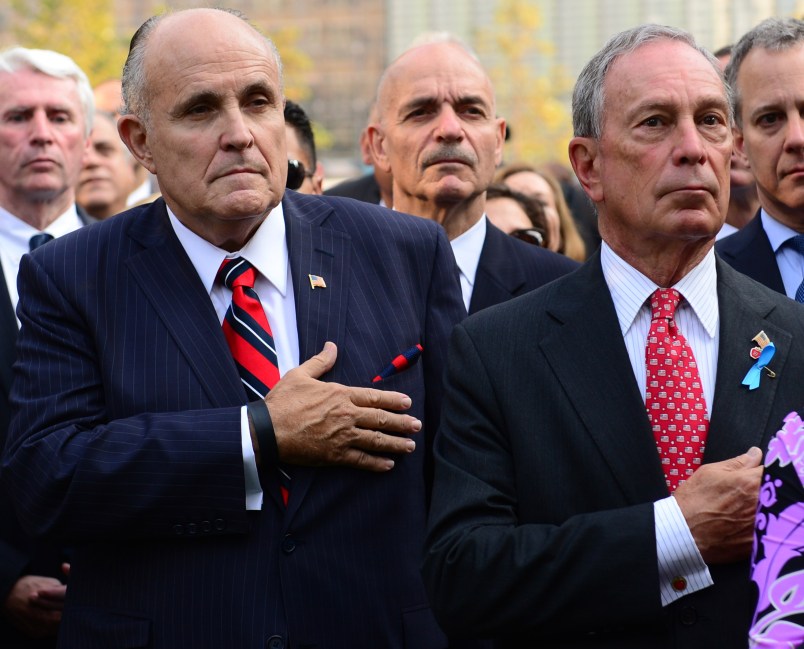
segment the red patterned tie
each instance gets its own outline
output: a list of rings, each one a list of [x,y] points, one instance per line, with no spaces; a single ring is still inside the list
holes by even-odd
[[[262,305],[253,287],[257,276],[257,270],[245,259],[238,257],[224,260],[218,272],[218,280],[232,291],[232,301],[225,315],[222,327],[249,400],[261,399],[272,389],[279,379],[278,361],[272,332]],[[287,504],[290,480],[287,470],[279,468],[283,501]]]
[[[673,492],[683,481],[689,478],[702,461],[709,422],[703,390],[696,362],[692,350],[683,335],[679,332],[674,319],[676,309],[682,298],[676,289],[657,289],[651,297],[652,319],[646,346],[646,367],[647,371],[646,406],[669,491]]]

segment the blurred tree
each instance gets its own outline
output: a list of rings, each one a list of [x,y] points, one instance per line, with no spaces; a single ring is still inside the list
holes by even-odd
[[[120,77],[128,46],[129,36],[121,36],[116,30],[113,0],[11,0],[10,26],[17,43],[30,48],[50,49],[69,55],[87,73],[93,85],[107,79]]]
[[[103,81],[121,76],[132,32],[121,34],[115,20],[115,0],[10,0],[10,13],[8,23],[16,44],[31,48],[51,49],[69,55],[87,73],[93,86]],[[286,95],[303,105],[310,97],[310,88],[306,81],[313,66],[311,58],[298,47],[299,30],[292,27],[266,29],[257,22],[257,27],[270,36],[282,55]],[[315,124],[317,146],[323,150],[331,146],[332,136],[319,124]],[[154,15],[168,10],[167,5],[161,5],[151,9]],[[238,6],[238,1],[234,0],[229,5]]]
[[[542,27],[542,14],[533,0],[498,0],[492,24],[479,30],[477,41],[479,55],[488,68],[495,89],[498,115],[505,117],[511,131],[511,138],[505,147],[505,159],[510,162],[518,160],[537,163],[555,160],[567,165],[567,145],[572,133],[571,118],[566,99],[572,88],[573,80],[554,61],[555,53],[551,44],[537,36]]]

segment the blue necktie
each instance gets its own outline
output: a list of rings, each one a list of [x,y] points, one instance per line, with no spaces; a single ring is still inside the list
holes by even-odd
[[[32,251],[54,239],[54,236],[48,233],[42,232],[31,237],[29,241],[29,250]]]
[[[804,257],[804,235],[797,235],[788,240],[786,243]],[[795,300],[800,303],[804,303],[804,281],[803,279],[796,291]]]

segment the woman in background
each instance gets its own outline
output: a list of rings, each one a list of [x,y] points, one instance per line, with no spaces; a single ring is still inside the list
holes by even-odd
[[[495,177],[495,182],[503,183],[512,189],[544,203],[548,229],[549,249],[582,263],[586,258],[585,245],[579,233],[572,215],[568,207],[559,183],[549,172],[524,163],[516,163],[502,167]]]

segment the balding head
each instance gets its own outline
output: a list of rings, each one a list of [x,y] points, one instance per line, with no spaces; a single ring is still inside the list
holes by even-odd
[[[381,78],[377,98],[378,122],[369,129],[372,151],[376,163],[394,176],[394,208],[442,222],[452,238],[472,226],[482,215],[484,207],[484,192],[492,180],[495,168],[501,157],[505,126],[503,120],[496,118],[493,88],[487,74],[470,50],[453,39],[416,46],[405,52],[392,63]]]
[[[164,59],[172,49],[181,50],[187,33],[204,34],[205,39],[217,38],[224,50],[231,45],[227,37],[232,33],[239,33],[244,38],[256,38],[263,42],[267,53],[273,58],[279,74],[280,86],[282,82],[282,66],[280,56],[273,42],[261,34],[247,19],[244,14],[236,10],[221,8],[198,8],[157,15],[146,20],[135,33],[131,40],[129,53],[124,67],[121,88],[123,113],[135,115],[147,123],[152,92],[147,76],[146,58],[158,61]],[[149,51],[151,56],[146,56]]]

